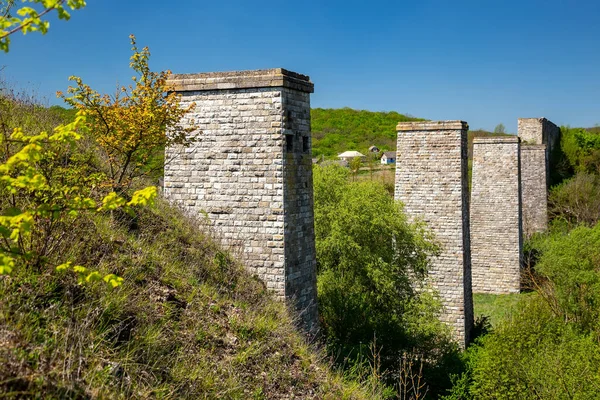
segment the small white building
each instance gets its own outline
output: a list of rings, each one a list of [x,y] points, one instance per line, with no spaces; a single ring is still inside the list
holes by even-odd
[[[394,151],[387,151],[389,152],[384,152],[380,160],[381,160],[381,164],[395,164],[396,162],[396,152]]]
[[[346,151],[346,152],[339,154],[338,153],[338,158],[341,160],[348,162],[357,157],[362,158],[360,159],[364,161],[366,160],[366,156],[361,153],[357,151]]]

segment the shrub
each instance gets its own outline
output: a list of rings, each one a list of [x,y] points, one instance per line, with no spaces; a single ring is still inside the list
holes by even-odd
[[[457,379],[451,395],[445,399],[528,399],[533,398],[550,399],[584,399],[595,398],[600,386],[600,375],[597,367],[600,363],[600,346],[593,336],[583,334],[575,327],[554,316],[546,302],[536,296],[525,299],[520,310],[511,320],[497,328],[495,332],[486,336],[467,352],[469,371]]]
[[[580,128],[575,128],[561,127],[561,147],[569,162],[576,172],[580,171],[587,172],[600,172],[600,132],[593,132]]]
[[[549,213],[552,218],[564,220],[571,227],[581,224],[592,226],[596,224],[600,219],[600,176],[584,172],[579,172],[572,178],[552,188],[549,195]]]
[[[456,348],[449,342],[447,332],[437,318],[441,305],[429,290],[423,289],[420,294],[413,289],[421,284],[428,267],[428,258],[438,251],[432,237],[422,225],[409,223],[400,204],[394,201],[381,183],[371,181],[349,182],[347,169],[332,165],[314,168],[316,246],[317,250],[319,310],[322,328],[330,351],[342,365],[351,365],[369,356],[369,348],[374,338],[381,349],[380,358],[388,383],[393,384],[401,370],[403,357],[408,353],[413,357],[423,359],[426,365],[423,372],[433,395],[446,383],[448,375],[443,369],[452,367]]]

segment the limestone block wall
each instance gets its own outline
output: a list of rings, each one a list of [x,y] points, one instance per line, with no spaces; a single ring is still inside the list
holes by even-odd
[[[310,120],[310,94],[314,89],[309,77],[281,69],[172,75],[169,83],[182,97],[182,107],[196,104],[180,123],[197,125],[196,142],[189,148],[175,146],[167,149],[164,182],[164,196],[194,213],[207,215],[225,245],[237,251],[250,271],[258,276],[280,297],[292,302],[300,313],[307,329],[313,329],[317,323],[316,292],[316,270],[312,178]]]
[[[526,152],[521,156],[522,170],[522,185],[523,221],[524,233],[527,238],[535,232],[545,231],[547,227],[547,191],[550,184],[550,177],[551,161],[555,152],[560,150],[560,129],[553,123],[545,118],[518,118],[518,134],[522,141],[522,151]]]
[[[471,283],[471,266],[467,172],[467,135],[468,125],[462,121],[399,122],[398,127],[395,198],[404,203],[405,211],[410,217],[423,220],[434,233],[442,248],[440,255],[432,259],[429,277],[433,287],[439,292],[443,305],[441,319],[452,327],[455,339],[464,347],[469,341],[473,323],[473,309]]]
[[[547,156],[546,145],[541,144],[537,145],[522,145],[520,150],[521,154],[521,174],[522,196],[522,220],[524,236],[529,237],[536,232],[542,232],[546,230],[548,225],[547,188]]]
[[[518,293],[520,289],[520,275],[522,246],[521,193],[520,164],[520,138],[516,137],[505,137],[475,138],[473,144],[472,184],[470,205],[472,273],[473,292],[498,294],[509,293]]]
[[[560,145],[560,128],[545,118],[518,118],[518,135],[525,144],[546,144],[548,153],[552,153],[556,147]]]

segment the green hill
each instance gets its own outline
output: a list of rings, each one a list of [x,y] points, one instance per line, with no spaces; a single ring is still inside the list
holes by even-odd
[[[347,150],[356,150],[366,154],[370,145],[376,145],[383,151],[396,149],[396,126],[398,122],[407,121],[419,121],[423,119],[406,116],[395,112],[375,112],[363,110],[355,110],[350,108],[332,109],[315,108],[311,110],[311,124],[313,143],[313,155],[317,157],[322,155],[326,157],[333,157]]]
[[[370,146],[375,145],[383,151],[396,150],[396,127],[398,122],[413,121],[424,121],[425,119],[408,116],[393,111],[387,112],[377,112],[347,108],[335,109],[328,109],[316,108],[311,110],[311,124],[313,143],[313,157],[324,156],[328,158],[333,158],[338,154],[348,150],[356,150],[365,154]],[[469,131],[469,157],[472,153],[472,142],[474,137],[504,136],[509,134],[499,134],[479,129]]]

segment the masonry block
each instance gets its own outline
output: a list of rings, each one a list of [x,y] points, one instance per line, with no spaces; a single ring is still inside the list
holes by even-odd
[[[472,182],[470,210],[470,221],[473,292],[499,294],[520,292],[521,283],[522,223],[521,217],[520,138],[515,137],[504,137],[475,138],[473,142]]]
[[[555,153],[560,151],[560,129],[553,123],[545,118],[518,118],[518,134],[522,142],[521,150],[522,180],[523,228],[525,237],[530,237],[533,233],[546,231],[548,222],[547,209],[547,194],[548,188],[551,184],[550,174],[552,160],[556,160]]]
[[[317,327],[316,265],[311,152],[310,109],[310,94],[314,89],[309,77],[282,69],[172,75],[168,83],[182,96],[181,107],[195,106],[180,123],[189,125],[194,124],[199,128],[193,135],[196,140],[191,147],[174,146],[166,149],[164,184],[164,197],[182,205],[186,210],[199,215],[206,214],[225,245],[237,252],[249,270],[260,277],[281,299],[285,299],[297,309],[307,331]]]
[[[467,123],[462,121],[427,121],[425,122],[402,122],[397,125],[398,130],[395,198],[403,203],[405,211],[410,218],[423,220],[432,231],[441,247],[440,255],[432,258],[428,280],[439,293],[443,304],[443,309],[440,319],[452,327],[454,337],[462,347],[468,345],[473,324],[473,310],[471,280],[471,259],[470,248],[468,192],[467,176],[468,172],[467,149]]]
[[[548,156],[545,144],[521,145],[521,174],[522,196],[522,220],[524,236],[527,238],[537,232],[542,232],[547,230],[548,222],[548,210],[547,201],[548,197],[547,184],[547,163]]]

